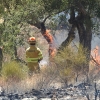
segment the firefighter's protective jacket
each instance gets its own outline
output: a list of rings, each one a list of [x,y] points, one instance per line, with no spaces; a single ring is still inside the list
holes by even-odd
[[[26,49],[26,61],[29,68],[29,70],[34,71],[38,69],[39,65],[39,61],[43,59],[43,57],[42,53],[40,49],[34,45],[30,45],[30,47]]]

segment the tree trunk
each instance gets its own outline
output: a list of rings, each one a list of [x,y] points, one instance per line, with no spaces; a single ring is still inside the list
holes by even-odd
[[[2,68],[2,67],[3,55],[2,48],[0,46],[0,72]]]
[[[62,43],[59,49],[60,50],[69,45],[75,37],[75,32],[74,31],[76,27],[77,26],[73,24],[70,31],[69,31],[67,39],[63,42]]]
[[[14,59],[17,59],[18,58],[17,53],[17,48],[15,44],[14,47]]]
[[[91,28],[91,22],[90,17],[86,14],[85,10],[83,13],[83,8],[81,13],[81,11],[79,12],[77,17],[75,17],[75,13],[73,7],[71,9],[70,20],[69,18],[69,23],[73,25],[72,26],[67,38],[61,45],[61,48],[65,48],[64,47],[69,45],[71,41],[75,38],[75,31],[74,33],[76,26],[78,31],[79,37],[79,48],[82,46],[85,51],[86,48],[86,50],[85,54],[87,63],[83,64],[83,69],[85,73],[85,75],[87,75],[89,71],[89,63],[90,59],[91,47],[91,41],[92,37]]]
[[[53,57],[55,55],[56,51],[56,50],[53,37],[49,32],[49,30],[46,30],[45,23],[43,21],[41,24],[41,32],[44,37],[47,41],[49,45],[49,50],[48,50],[50,58],[51,57]]]
[[[88,18],[86,14],[84,17],[84,14],[83,16],[81,12],[81,15],[79,19],[81,19],[81,20],[80,22],[78,19],[77,23],[77,27],[79,36],[79,48],[82,46],[84,48],[85,52],[84,51],[85,54],[87,63],[83,64],[83,70],[86,76],[88,77],[89,68],[89,64],[91,51],[91,42],[92,38],[91,25],[90,23],[91,21],[89,17]],[[83,19],[89,23],[85,23],[85,24],[84,26],[84,21],[82,21],[82,19]]]
[[[59,50],[63,50],[63,48],[64,48],[70,44],[75,37],[75,31],[74,33],[76,26],[75,13],[73,5],[70,10],[70,19],[68,20],[70,24],[72,24],[71,28],[68,34],[68,36],[64,42],[62,42],[61,47],[60,45]]]
[[[86,34],[85,47],[87,50],[86,56],[88,64],[88,68],[87,71],[89,71],[89,64],[91,52],[91,45],[92,35],[91,28],[91,24],[87,23],[86,26]],[[91,22],[90,18],[86,19],[89,21],[87,22]]]

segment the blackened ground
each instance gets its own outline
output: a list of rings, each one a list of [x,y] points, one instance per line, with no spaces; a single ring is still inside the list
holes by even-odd
[[[26,97],[27,98],[34,98],[32,99],[28,99],[30,100],[42,100],[42,98],[47,98],[51,98],[51,99],[51,100],[92,100],[97,96],[98,99],[100,99],[100,95],[99,92],[100,90],[97,89],[97,91],[95,91],[94,86],[90,84],[86,83],[82,83],[76,86],[71,85],[67,87],[59,88],[55,89],[54,87],[47,89],[43,89],[37,90],[33,89],[29,91],[27,91],[21,94],[19,93],[11,93],[7,94],[4,90],[0,92],[0,100],[25,100]],[[53,98],[55,98],[57,99],[52,99]],[[49,100],[50,100],[50,99],[47,99]],[[27,100],[29,100],[27,99],[26,99]]]

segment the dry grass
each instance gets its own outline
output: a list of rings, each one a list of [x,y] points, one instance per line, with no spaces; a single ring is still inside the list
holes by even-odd
[[[11,79],[10,78],[8,82],[7,80],[6,82],[5,77],[0,77],[0,86],[5,89],[5,90],[7,93],[14,92],[22,93],[23,92],[28,91],[34,88],[35,89],[39,89],[46,88],[50,87],[50,86],[54,80],[55,80],[57,76],[57,72],[55,68],[56,67],[49,66],[51,67],[47,66],[46,67],[42,67],[41,70],[42,71],[38,74],[34,74],[32,77],[26,76],[23,80],[17,81]]]
[[[3,78],[0,81],[0,86],[1,86],[8,92],[14,91],[21,92],[28,91],[32,89],[32,88],[37,89],[46,88],[50,87],[52,83],[57,83],[59,78],[59,81],[65,83],[67,85],[69,84],[67,83],[75,78],[75,71],[80,71],[80,66],[77,65],[81,65],[81,63],[85,62],[84,57],[84,55],[78,55],[77,57],[76,51],[75,51],[71,48],[72,49],[68,48],[65,48],[65,50],[60,52],[61,53],[57,56],[56,57],[53,61],[53,62],[50,63],[46,66],[42,66],[41,68],[41,72],[38,74],[34,74],[31,78],[26,75],[25,75],[24,79],[19,77],[19,76],[23,76],[23,74],[19,73],[21,72],[17,70],[14,72],[18,71],[19,74],[15,74],[13,71],[9,71],[13,73],[12,74],[12,75],[11,74],[12,73],[7,74],[4,74],[4,76],[6,76],[7,79],[5,80],[10,79],[9,81],[4,81],[5,77],[0,77]],[[12,79],[8,77],[10,77],[10,74],[12,77],[14,74],[17,78],[14,80],[13,81],[14,76]],[[20,80],[16,82],[16,79]],[[12,70],[14,70],[13,68],[12,66]],[[17,67],[19,66],[18,64]],[[7,64],[6,66],[8,66]]]

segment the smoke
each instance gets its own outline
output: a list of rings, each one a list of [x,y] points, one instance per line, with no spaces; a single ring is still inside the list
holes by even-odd
[[[93,50],[96,46],[100,47],[100,39],[99,35],[94,35],[93,33],[92,37],[92,41],[91,42],[92,45],[91,46]]]
[[[68,37],[68,30],[57,30],[55,33],[55,40],[54,40],[57,48],[58,47],[59,47],[62,42]],[[95,34],[92,35],[91,47],[93,50],[96,46],[100,47],[100,36],[98,35],[93,35]],[[75,35],[75,39],[71,42],[78,43],[79,43],[79,37],[77,32],[75,32],[76,34]]]
[[[55,33],[54,38],[54,42],[53,43],[55,44],[53,44],[55,48],[59,48],[59,47],[64,40],[65,42],[65,40],[68,36],[68,30],[61,29],[63,30],[56,30]],[[93,35],[92,37],[91,46],[91,50],[93,50],[96,46],[100,47],[100,38],[97,36]],[[71,43],[72,46],[78,45],[79,41],[79,37],[77,31],[74,33],[76,33],[75,36],[75,38]],[[46,61],[42,62],[43,63]],[[100,53],[100,50],[99,51]]]
[[[68,35],[68,31],[66,30],[58,30],[56,31],[55,32],[55,36],[54,40],[56,48],[58,48],[61,44],[67,37]]]

